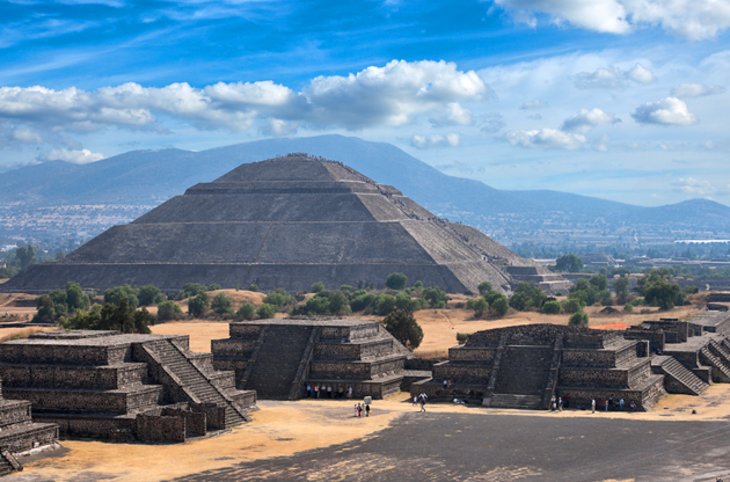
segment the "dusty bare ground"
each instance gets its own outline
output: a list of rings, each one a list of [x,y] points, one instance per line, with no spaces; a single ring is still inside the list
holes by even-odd
[[[228,338],[229,330],[229,322],[224,321],[192,320],[187,321],[177,321],[154,325],[151,328],[152,333],[156,334],[175,335],[188,335],[190,338],[190,347],[193,352],[211,352],[211,339],[219,339]]]
[[[232,431],[215,437],[191,441],[185,444],[163,445],[120,444],[86,441],[62,441],[68,452],[58,457],[50,457],[28,463],[21,475],[8,477],[7,480],[42,480],[46,478],[57,481],[93,480],[128,481],[158,481],[195,473],[210,469],[225,467],[241,462],[292,454],[306,450],[339,444],[355,439],[361,439],[387,427],[401,412],[378,407],[369,418],[354,418],[350,401],[321,401],[279,402],[259,402],[260,410],[254,413],[252,422],[238,427]]]
[[[154,446],[134,444],[117,444],[88,441],[62,441],[68,451],[60,456],[45,458],[27,463],[22,475],[11,476],[6,480],[49,480],[62,481],[85,480],[134,481],[156,481],[198,473],[206,470],[230,466],[237,463],[293,454],[302,451],[330,446],[368,437],[387,427],[402,414],[419,410],[408,401],[408,394],[400,393],[381,401],[374,401],[372,417],[358,419],[353,416],[352,401],[318,400],[305,400],[294,402],[259,401],[260,410],[254,412],[253,421],[216,437],[194,440],[184,444]],[[426,406],[428,411],[439,413],[462,413],[477,416],[488,414],[505,414],[532,417],[548,417],[569,418],[574,417],[619,418],[637,420],[713,420],[730,418],[730,404],[722,402],[730,396],[730,384],[713,385],[702,397],[674,395],[665,397],[655,410],[645,413],[633,413],[574,411],[553,412],[487,409],[453,404],[434,404]],[[698,412],[695,416],[690,413],[693,408]]]
[[[545,323],[567,325],[570,314],[548,315],[535,312],[514,312],[501,319],[495,320],[473,320],[473,311],[455,308],[448,309],[422,310],[416,312],[415,317],[425,333],[421,344],[416,351],[417,355],[428,358],[445,358],[448,348],[456,345],[456,333],[462,333],[469,334],[483,330],[539,323]],[[646,313],[634,313],[628,314],[621,312],[610,315],[598,313],[604,308],[599,306],[586,307],[586,311],[590,317],[589,327],[594,328],[608,327],[618,329],[628,326],[638,324],[646,320],[667,317],[683,318],[699,311],[700,307],[693,305],[688,305],[661,312],[657,308],[641,307]],[[621,311],[623,307],[616,307]]]

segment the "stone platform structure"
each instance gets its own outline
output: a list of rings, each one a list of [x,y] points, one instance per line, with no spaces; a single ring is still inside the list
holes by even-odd
[[[212,341],[213,363],[216,369],[236,371],[236,387],[243,389],[255,389],[260,398],[293,400],[304,396],[306,385],[332,386],[334,392],[352,387],[354,397],[370,396],[380,398],[399,390],[404,377],[404,364],[410,352],[389,334],[379,322],[350,320],[310,320],[271,319],[250,322],[230,323],[230,338]]]
[[[426,393],[432,400],[450,400],[457,398],[479,403],[487,407],[547,409],[552,397],[561,397],[572,406],[590,406],[591,400],[624,399],[627,405],[633,402],[637,409],[645,409],[652,406],[664,392],[663,377],[652,372],[647,342],[624,339],[620,333],[543,324],[538,324],[483,331],[471,335],[465,344],[449,349],[449,361],[434,365],[432,379],[411,385],[412,394]]]
[[[189,437],[201,436],[247,421],[247,412],[255,406],[255,392],[235,390],[234,372],[218,372],[213,369],[211,355],[190,353],[188,336],[174,336],[126,334],[110,331],[72,331],[34,334],[28,339],[10,341],[0,344],[0,375],[4,379],[3,394],[7,399],[31,401],[33,420],[57,423],[63,436],[99,438],[116,441],[183,442]]]
[[[31,414],[31,402],[24,400],[8,400],[3,397],[0,389],[0,476],[22,469],[17,457],[36,450],[44,450],[58,447],[57,441],[59,433],[58,425],[51,423],[40,423],[32,421]]]
[[[0,286],[0,291],[41,292],[63,287],[72,280],[86,288],[105,289],[125,283],[136,285],[153,284],[168,292],[177,290],[187,283],[213,283],[232,288],[256,284],[263,290],[281,288],[291,291],[303,291],[320,281],[332,289],[343,284],[382,287],[388,274],[403,271],[413,283],[419,280],[428,286],[436,286],[450,292],[476,291],[480,282],[489,281],[496,290],[509,291],[515,283],[508,267],[525,266],[535,281],[551,287],[560,280],[545,280],[545,273],[474,228],[442,220],[390,186],[380,185],[343,164],[297,154],[241,166],[210,183],[198,184],[128,224],[109,229],[57,262],[35,265]]]

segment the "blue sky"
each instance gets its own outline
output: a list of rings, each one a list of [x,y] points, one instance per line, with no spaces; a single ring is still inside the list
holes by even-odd
[[[58,2],[19,0],[0,3],[0,168],[57,159],[85,163],[130,150],[175,146],[195,150],[269,137],[341,133],[394,144],[449,174],[477,179],[502,189],[556,189],[647,205],[662,204],[702,196],[730,204],[729,134],[730,0],[589,0],[315,1],[268,1],[264,0],[159,2],[69,0]]]

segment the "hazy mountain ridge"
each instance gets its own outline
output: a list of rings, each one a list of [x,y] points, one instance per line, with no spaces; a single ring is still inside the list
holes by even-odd
[[[503,242],[514,244],[526,240],[538,240],[551,230],[580,232],[588,228],[599,231],[598,237],[635,238],[637,231],[647,239],[678,237],[702,237],[730,233],[730,207],[707,200],[697,199],[659,207],[642,207],[580,195],[546,190],[518,191],[498,190],[478,181],[449,176],[389,144],[364,141],[357,138],[330,135],[305,138],[264,140],[194,152],[177,149],[133,151],[90,164],[76,165],[58,161],[16,169],[0,175],[0,202],[18,209],[69,204],[156,204],[183,191],[193,184],[214,179],[242,163],[261,160],[292,152],[304,152],[344,162],[380,183],[393,185],[410,197],[438,214],[479,227]]]

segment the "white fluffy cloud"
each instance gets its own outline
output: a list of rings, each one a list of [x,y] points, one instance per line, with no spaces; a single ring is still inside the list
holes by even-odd
[[[587,141],[586,137],[582,134],[567,132],[558,129],[548,128],[543,128],[539,129],[510,131],[505,136],[506,140],[511,144],[516,146],[529,148],[538,147],[542,147],[566,149],[576,149],[582,147]]]
[[[696,118],[689,110],[687,104],[683,101],[676,97],[667,97],[656,102],[650,102],[637,107],[632,116],[637,122],[647,124],[674,125],[690,125],[696,123]]]
[[[694,40],[700,40],[714,37],[730,27],[730,3],[723,0],[532,0],[496,0],[496,4],[502,6],[513,14],[516,20],[524,22],[534,27],[540,22],[539,14],[547,16],[550,22],[557,24],[568,23],[577,27],[595,31],[616,34],[626,34],[636,27],[658,26],[673,34]]]
[[[560,129],[567,132],[576,132],[584,134],[596,126],[618,123],[620,119],[598,108],[591,109],[582,109],[577,115],[570,117],[564,121]]]
[[[57,149],[52,149],[49,153],[44,156],[47,160],[59,160],[77,164],[85,164],[97,161],[105,157],[103,154],[94,152],[85,148],[76,150],[72,149],[59,148]]]
[[[488,88],[474,71],[459,71],[455,64],[442,61],[392,61],[381,67],[369,67],[357,73],[346,76],[317,76],[299,92],[270,81],[226,83],[221,82],[198,89],[186,83],[175,83],[162,87],[146,87],[136,83],[130,83],[88,91],[73,87],[57,90],[40,86],[28,87],[0,87],[0,119],[26,129],[37,127],[58,131],[85,131],[110,127],[138,128],[153,124],[162,117],[169,117],[200,128],[223,128],[233,131],[248,130],[259,120],[262,130],[277,134],[292,133],[300,125],[316,128],[339,127],[352,130],[375,126],[396,126],[411,123],[419,118],[428,119],[433,125],[466,125],[472,123],[472,113],[462,102],[479,100]]]
[[[456,133],[427,135],[416,134],[411,137],[410,144],[414,147],[421,149],[436,147],[457,147],[460,142],[460,136]]]
[[[648,84],[654,81],[655,77],[652,71],[642,65],[637,63],[631,69],[625,70],[614,66],[610,67],[602,67],[590,72],[580,72],[574,75],[573,79],[575,86],[581,89],[602,88],[617,88],[624,87],[629,80],[641,84]]]
[[[721,86],[708,86],[701,83],[683,83],[672,89],[671,94],[676,97],[699,97],[720,94],[725,92],[725,88]]]
[[[534,27],[538,24],[537,12],[545,13],[550,16],[550,20],[555,23],[567,22],[578,27],[601,32],[620,34],[630,31],[630,25],[627,20],[627,12],[621,3],[615,0],[594,0],[590,1],[576,0],[496,0],[495,3],[513,12],[517,20],[525,22]]]

